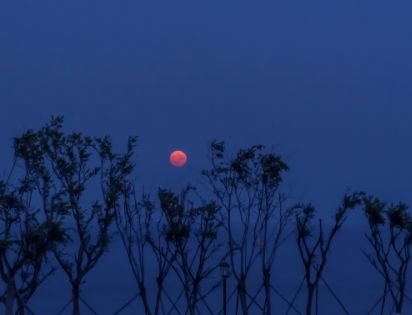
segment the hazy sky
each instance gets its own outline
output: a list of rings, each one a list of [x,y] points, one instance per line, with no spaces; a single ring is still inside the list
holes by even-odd
[[[122,141],[129,134],[140,135],[138,171],[142,184],[157,186],[174,174],[167,163],[167,155],[172,148],[183,148],[188,152],[191,166],[196,171],[206,165],[207,144],[215,138],[226,140],[233,149],[253,143],[263,143],[283,154],[290,164],[293,185],[303,198],[318,200],[340,195],[346,186],[378,193],[390,198],[410,200],[412,113],[412,22],[410,15],[412,4],[407,1],[252,1],[71,1],[2,1],[0,5],[0,107],[1,144],[6,157],[10,138],[27,128],[39,126],[52,115],[65,115],[68,129],[75,129],[94,134],[112,134],[117,141]]]
[[[388,200],[404,200],[411,203],[412,153],[412,1],[355,0],[335,1],[243,1],[206,0],[202,1],[130,0],[108,1],[67,0],[27,1],[3,0],[0,5],[0,122],[1,172],[7,170],[11,154],[10,139],[27,128],[41,126],[52,115],[65,115],[67,130],[78,130],[95,135],[110,134],[121,144],[129,134],[139,135],[137,177],[139,184],[152,188],[161,185],[177,187],[191,179],[197,180],[197,172],[207,165],[207,145],[213,139],[225,139],[232,150],[251,144],[262,143],[282,154],[291,166],[289,181],[296,198],[313,201],[322,208],[321,213],[326,216],[347,187],[375,193]],[[190,166],[178,171],[170,167],[167,160],[169,152],[176,147],[188,152]]]

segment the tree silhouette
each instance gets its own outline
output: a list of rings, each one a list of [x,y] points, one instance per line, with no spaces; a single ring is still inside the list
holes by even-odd
[[[412,244],[412,219],[406,204],[400,203],[393,205],[388,205],[375,197],[369,196],[364,199],[364,212],[368,220],[369,230],[365,235],[371,247],[371,253],[363,252],[369,261],[374,268],[384,279],[384,291],[381,306],[381,314],[384,314],[386,297],[388,291],[395,306],[397,314],[401,314],[403,307],[405,296],[405,292],[408,269],[411,257],[410,251]]]
[[[176,250],[171,247],[161,233],[165,220],[163,213],[155,204],[148,194],[143,194],[139,199],[132,184],[124,191],[124,203],[120,205],[116,212],[116,222],[120,237],[128,259],[134,278],[139,289],[139,296],[142,302],[144,309],[146,315],[156,315],[161,314],[165,291],[164,283],[170,272],[171,268],[176,256]],[[153,293],[155,299],[151,299],[146,287],[148,277],[154,278],[156,283],[156,289]],[[149,275],[147,271],[149,265],[155,265],[156,269],[155,274]]]
[[[2,297],[6,310],[6,315],[14,315],[14,303],[17,302],[18,315],[24,315],[26,310],[26,304],[46,278],[54,272],[56,268],[50,267],[46,270],[47,256],[54,245],[64,242],[65,238],[64,232],[58,223],[38,215],[39,210],[32,205],[32,195],[34,188],[30,174],[26,172],[15,188],[7,181],[0,181],[0,277],[5,286],[5,291]]]
[[[80,288],[86,276],[96,265],[107,249],[112,233],[110,228],[115,216],[115,208],[123,190],[127,183],[127,178],[134,168],[131,160],[136,139],[129,138],[127,150],[124,154],[114,154],[109,137],[95,138],[84,136],[80,133],[65,134],[62,130],[63,117],[57,117],[44,127],[37,131],[29,130],[20,137],[15,139],[15,149],[17,156],[25,162],[26,170],[36,176],[36,188],[42,202],[42,210],[47,219],[64,224],[70,241],[53,248],[54,256],[67,276],[72,289],[73,315],[80,315]],[[100,197],[97,196],[100,189]]]
[[[306,314],[311,315],[313,310],[313,302],[317,288],[328,259],[333,241],[337,233],[341,229],[349,210],[354,208],[361,204],[363,193],[355,193],[350,195],[346,194],[343,199],[342,205],[337,210],[334,216],[334,221],[329,232],[326,234],[322,219],[319,219],[317,229],[312,224],[315,214],[315,208],[310,204],[296,206],[296,227],[297,235],[296,240],[301,260],[304,267],[307,293],[306,306]]]
[[[201,300],[210,311],[210,307],[206,301],[206,297],[217,287],[217,283],[205,288],[205,280],[209,280],[214,271],[218,268],[220,261],[217,259],[221,245],[217,240],[218,232],[221,226],[220,218],[218,214],[219,208],[214,202],[208,202],[197,205],[189,198],[189,194],[196,188],[189,186],[181,192],[180,196],[168,190],[160,189],[159,194],[160,205],[164,215],[166,223],[163,228],[163,233],[169,245],[173,247],[176,253],[176,258],[173,262],[172,267],[179,280],[182,285],[187,307],[184,313],[192,315],[196,314],[197,306]]]
[[[404,311],[412,238],[412,217],[405,203],[387,204],[372,196],[367,196],[361,192],[346,194],[334,214],[330,229],[325,226],[321,218],[315,222],[316,210],[312,204],[292,205],[289,196],[283,193],[283,176],[290,169],[281,157],[258,144],[239,151],[231,158],[222,142],[212,142],[211,147],[211,167],[201,173],[207,178],[209,191],[203,192],[189,185],[178,193],[165,189],[159,189],[155,198],[145,193],[138,195],[130,178],[134,168],[133,159],[136,137],[129,137],[124,153],[115,153],[109,137],[91,137],[78,133],[66,133],[63,129],[63,117],[57,117],[40,129],[31,129],[14,139],[14,163],[8,178],[0,181],[0,281],[4,290],[0,294],[0,302],[5,305],[6,315],[23,315],[29,311],[28,303],[41,286],[58,267],[64,272],[71,287],[72,315],[80,315],[81,290],[86,278],[106,253],[113,237],[120,236],[138,290],[137,294],[146,315],[182,314],[193,315],[202,313],[219,314],[219,307],[211,302],[215,291],[222,283],[215,271],[223,265],[224,303],[231,303],[229,309],[237,313],[273,315],[275,308],[273,302],[275,293],[292,308],[299,313],[294,305],[296,295],[290,302],[274,287],[272,275],[279,248],[290,235],[296,234],[296,244],[305,274],[299,289],[306,283],[306,314],[311,315],[317,307],[319,281],[323,282],[334,295],[323,277],[336,236],[341,229],[351,209],[361,206],[368,221],[367,239],[371,249],[364,253],[373,267],[384,279],[383,295],[374,307],[381,303],[380,315],[387,313],[388,299],[392,301],[397,313]],[[233,275],[235,286],[228,300],[226,293],[227,261]]]
[[[273,153],[264,151],[264,147],[260,145],[253,146],[246,149],[239,150],[235,157],[231,159],[227,157],[224,142],[213,142],[211,146],[211,169],[202,172],[208,179],[218,203],[222,209],[224,226],[230,263],[234,277],[237,283],[237,291],[243,315],[248,314],[251,303],[256,303],[248,290],[248,279],[260,256],[261,260],[262,281],[266,295],[264,305],[267,314],[271,314],[271,296],[270,291],[271,271],[279,246],[283,240],[283,235],[291,214],[290,209],[284,209],[285,198],[278,190],[284,172],[288,171],[288,167],[279,156]]]

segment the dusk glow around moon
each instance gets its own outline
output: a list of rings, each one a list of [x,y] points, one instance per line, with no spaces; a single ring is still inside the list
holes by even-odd
[[[182,167],[186,164],[187,160],[187,155],[182,151],[178,150],[173,152],[172,152],[169,158],[170,163],[174,166],[177,167]]]

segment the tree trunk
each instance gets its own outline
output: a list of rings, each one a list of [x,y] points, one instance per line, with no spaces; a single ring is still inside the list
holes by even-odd
[[[270,315],[272,314],[271,309],[271,305],[270,286],[270,281],[271,275],[269,270],[268,269],[264,269],[266,270],[263,270],[264,281],[265,297],[265,315]]]
[[[159,314],[161,299],[162,294],[163,290],[163,278],[164,277],[160,276],[156,279],[157,283],[157,287],[156,302],[155,308],[154,315],[158,315]]]
[[[72,315],[80,315],[80,294],[79,289],[80,286],[76,284],[72,285],[72,302],[73,304]]]
[[[396,315],[401,315],[403,307],[404,293],[403,289],[402,291],[401,289],[399,293],[400,294],[400,298],[397,304],[396,309]]]
[[[382,301],[381,306],[381,308],[380,315],[384,315],[385,306],[386,300],[387,291],[388,287],[388,283],[389,282],[385,281],[385,287]]]
[[[140,282],[139,285],[140,295],[142,300],[143,306],[144,304],[145,314],[147,315],[151,315],[150,307],[147,298],[147,292],[143,282]]]
[[[191,315],[195,315],[195,308],[196,304],[193,300],[193,298],[191,298],[189,308],[189,314]]]
[[[311,315],[312,313],[313,300],[314,296],[314,291],[315,287],[309,287],[308,290],[308,294],[306,308],[306,315]]]
[[[241,277],[238,284],[238,293],[241,305],[242,313],[244,315],[248,315],[248,309],[246,293],[245,281],[244,276],[241,276]]]
[[[21,297],[21,296],[17,294],[16,296],[18,308],[18,314],[21,315],[25,315],[25,302]]]
[[[14,282],[14,280],[9,280],[7,285],[7,289],[5,301],[6,315],[14,315],[13,308],[14,301],[16,296],[16,290]]]
[[[198,283],[199,282],[195,281],[191,294],[190,301],[190,311],[189,309],[191,315],[195,315],[197,302],[198,292]]]
[[[18,314],[21,315],[25,315],[25,306],[23,305],[24,306],[19,306],[18,310]]]

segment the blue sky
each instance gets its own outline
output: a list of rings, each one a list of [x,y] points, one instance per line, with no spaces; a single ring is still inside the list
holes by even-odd
[[[285,156],[292,167],[291,180],[302,197],[316,200],[338,195],[348,186],[382,194],[387,198],[408,199],[410,188],[412,148],[409,143],[412,132],[412,74],[412,24],[408,13],[412,7],[409,2],[365,1],[347,1],[343,2],[317,1],[308,3],[301,1],[175,1],[103,1],[4,1],[0,6],[0,69],[1,143],[6,156],[10,138],[27,128],[41,125],[52,115],[65,115],[68,129],[75,129],[94,134],[111,134],[120,143],[129,133],[140,136],[139,159],[141,182],[153,186],[174,180],[167,162],[167,155],[172,148],[184,148],[189,154],[191,165],[196,171],[206,165],[207,144],[214,139],[225,139],[233,149],[255,143],[266,144]]]
[[[292,169],[287,181],[297,199],[312,201],[319,206],[321,215],[328,216],[347,187],[377,194],[386,200],[402,200],[411,203],[412,153],[411,137],[412,133],[412,5],[410,1],[355,0],[337,1],[214,1],[143,1],[129,0],[119,1],[50,0],[46,1],[1,1],[0,6],[0,154],[1,172],[8,170],[11,153],[11,139],[27,128],[41,126],[52,115],[65,115],[67,130],[78,130],[94,135],[111,134],[119,144],[124,144],[127,134],[139,135],[137,153],[137,184],[153,189],[160,185],[177,188],[188,181],[199,183],[197,172],[207,166],[207,146],[214,139],[224,139],[232,150],[252,144],[261,143],[283,155]],[[176,147],[189,153],[189,166],[183,170],[170,168],[167,155]]]

